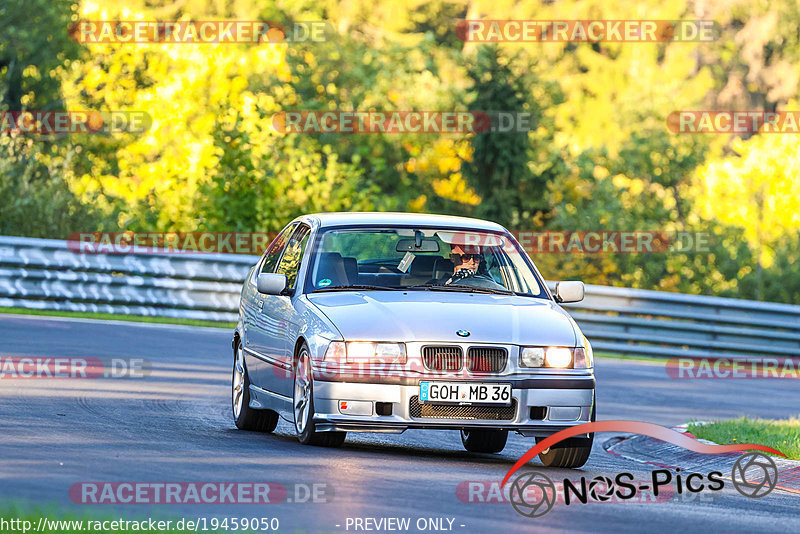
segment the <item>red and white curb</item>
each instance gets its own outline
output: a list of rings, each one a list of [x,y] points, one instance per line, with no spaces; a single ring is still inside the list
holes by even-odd
[[[743,453],[737,452],[717,454],[700,454],[644,435],[630,435],[609,438],[602,446],[610,454],[636,462],[671,470],[718,471],[722,472],[729,480],[734,462]],[[772,456],[778,468],[778,481],[775,488],[791,493],[800,494],[800,461],[790,460]],[[688,423],[671,428],[703,443],[717,445],[711,441],[697,438],[688,431]],[[694,422],[695,425],[709,424],[707,422]]]

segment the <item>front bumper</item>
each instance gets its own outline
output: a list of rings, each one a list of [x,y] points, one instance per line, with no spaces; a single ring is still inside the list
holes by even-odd
[[[591,416],[594,399],[595,378],[591,373],[571,376],[560,375],[528,376],[495,376],[471,380],[484,383],[508,383],[512,384],[513,414],[509,419],[490,419],[467,417],[458,414],[441,417],[437,415],[420,416],[418,409],[412,416],[413,398],[419,395],[419,381],[431,379],[398,377],[378,383],[365,381],[354,382],[315,380],[314,393],[315,424],[318,431],[332,430],[401,433],[407,429],[450,429],[479,428],[512,430],[526,436],[548,436],[560,430],[588,422]],[[360,416],[340,411],[340,401],[354,403],[365,409]],[[378,415],[375,403],[391,403],[391,415]]]

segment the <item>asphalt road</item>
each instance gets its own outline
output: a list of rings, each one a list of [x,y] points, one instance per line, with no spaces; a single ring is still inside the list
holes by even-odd
[[[230,332],[216,329],[113,323],[0,315],[0,356],[145,358],[153,367],[147,378],[47,379],[0,379],[0,499],[58,506],[92,517],[188,517],[237,516],[278,517],[281,532],[355,532],[347,518],[411,517],[411,532],[417,532],[415,522],[421,518],[453,519],[452,532],[510,532],[524,529],[605,532],[634,531],[732,532],[737,531],[800,532],[800,496],[776,491],[762,499],[746,499],[731,488],[689,501],[558,505],[544,517],[526,518],[516,513],[509,503],[470,502],[465,493],[456,493],[463,481],[500,481],[514,462],[534,443],[515,434],[501,455],[475,455],[465,452],[455,431],[408,431],[402,435],[350,434],[344,448],[332,450],[299,445],[288,422],[282,421],[273,435],[237,431],[230,416]],[[791,380],[672,380],[661,365],[619,360],[597,361],[598,418],[641,420],[665,425],[735,416],[786,417],[798,414],[800,390]],[[69,487],[81,481],[118,482],[278,482],[289,488],[290,500],[297,484],[324,484],[328,502],[296,502],[266,505],[77,505],[69,497]],[[599,434],[589,463],[580,470],[543,469],[554,479],[631,472],[638,480],[650,480],[651,467],[608,454],[601,445],[611,434]]]

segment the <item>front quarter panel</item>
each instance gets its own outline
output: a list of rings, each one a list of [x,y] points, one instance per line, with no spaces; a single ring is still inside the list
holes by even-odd
[[[312,303],[302,294],[296,301],[296,310],[300,317],[300,323],[299,330],[291,336],[295,340],[304,339],[308,345],[312,360],[321,361],[330,342],[334,340],[342,340],[344,339],[339,331],[328,317],[316,306]]]

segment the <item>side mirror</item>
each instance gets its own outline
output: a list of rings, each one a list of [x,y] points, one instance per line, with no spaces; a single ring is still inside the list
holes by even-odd
[[[265,273],[258,274],[256,286],[259,293],[270,295],[280,295],[285,293],[288,278],[283,274]]]
[[[555,288],[555,300],[560,303],[579,302],[584,299],[585,288],[583,282],[579,281],[565,281],[561,282],[557,282]]]

